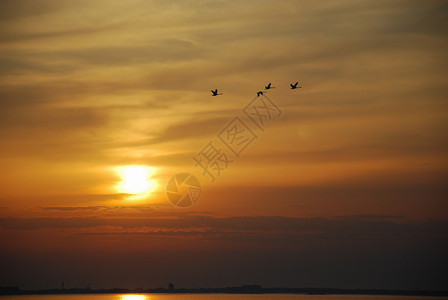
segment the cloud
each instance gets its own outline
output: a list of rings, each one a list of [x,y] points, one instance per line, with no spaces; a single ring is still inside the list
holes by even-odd
[[[112,209],[111,207],[105,206],[85,206],[77,207],[63,206],[57,207],[59,206],[51,206],[47,207],[41,207],[39,208],[43,210],[54,211],[99,211]]]
[[[0,52],[0,75],[6,76],[13,74],[53,74],[66,75],[75,71],[79,72],[91,68],[97,67],[142,66],[146,66],[153,63],[161,63],[192,60],[202,56],[201,50],[191,42],[187,41],[172,39],[161,40],[153,41],[147,45],[133,46],[117,46],[82,48],[77,47],[60,50],[32,50],[4,51]]]
[[[411,239],[415,238],[424,239],[438,239],[446,237],[447,222],[438,221],[424,221],[416,223],[398,217],[377,215],[346,216],[334,218],[303,218],[281,217],[236,217],[222,218],[203,215],[194,215],[167,219],[159,218],[149,218],[141,219],[84,217],[78,218],[0,218],[0,226],[5,229],[16,230],[59,229],[76,229],[80,230],[99,227],[98,231],[89,231],[82,234],[108,235],[112,234],[137,235],[151,235],[158,236],[175,235],[181,237],[193,236],[200,239],[209,237],[219,239],[225,236],[229,238],[238,238],[243,235],[251,237],[260,242],[270,240],[280,240],[284,241],[294,237],[300,240],[304,238],[325,241],[345,239]],[[106,233],[100,230],[105,227],[115,228]]]
[[[9,22],[15,19],[21,19],[28,18],[34,16],[40,16],[63,9],[65,5],[63,3],[45,0],[41,1],[39,4],[25,0],[6,0],[1,2],[0,7],[2,8],[0,11],[0,19],[4,22]]]
[[[85,66],[98,65],[122,65],[145,64],[156,62],[162,62],[185,61],[201,57],[201,50],[191,42],[177,39],[164,39],[152,41],[148,45],[136,46],[126,46],[98,47],[83,49],[70,49],[45,53],[36,54],[42,58],[53,59],[51,58],[72,60]]]
[[[20,41],[24,40],[28,41],[38,39],[45,39],[60,38],[64,37],[66,38],[81,35],[95,34],[96,33],[106,31],[110,31],[117,28],[117,25],[108,26],[95,28],[90,27],[74,29],[70,30],[59,30],[47,32],[37,33],[26,33],[12,34],[9,32],[3,32],[2,36],[0,39],[0,43],[7,43]]]
[[[224,127],[230,118],[231,117],[217,117],[209,119],[201,119],[199,120],[195,119],[182,122],[170,126],[154,140],[150,141],[153,143],[156,143],[186,139],[189,139],[197,137],[208,136],[212,138],[218,134],[221,128]]]

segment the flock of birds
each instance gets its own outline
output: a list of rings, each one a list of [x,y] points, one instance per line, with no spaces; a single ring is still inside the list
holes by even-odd
[[[263,95],[265,92],[266,94],[266,90],[269,90],[276,87],[270,85],[272,84],[270,83],[266,86],[265,87],[265,91],[261,91],[257,92],[257,96]],[[290,84],[291,89],[303,88],[301,87],[303,86],[298,86],[299,83],[297,82],[294,84]],[[214,89],[216,90],[211,90],[212,94],[212,96],[216,96],[224,94],[222,93],[218,93],[218,89]]]

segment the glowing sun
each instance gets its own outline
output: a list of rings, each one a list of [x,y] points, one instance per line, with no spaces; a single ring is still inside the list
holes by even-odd
[[[142,166],[132,165],[134,166],[122,166],[115,169],[118,174],[121,178],[121,180],[116,187],[117,191],[121,193],[132,194],[132,196],[128,199],[139,199],[146,198],[152,192],[156,189],[157,185],[156,180],[150,178],[155,173],[156,169],[152,167]]]

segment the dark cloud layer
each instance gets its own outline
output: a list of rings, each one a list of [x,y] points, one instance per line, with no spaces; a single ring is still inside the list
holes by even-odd
[[[30,257],[21,252],[9,253],[11,245],[3,249],[0,258],[2,265],[10,267],[8,278],[2,275],[2,282],[17,282],[27,287],[34,287],[44,284],[53,286],[62,275],[67,286],[86,285],[97,275],[94,287],[107,286],[155,286],[173,282],[178,286],[202,286],[208,284],[214,286],[256,283],[267,286],[338,286],[361,288],[371,287],[371,280],[375,279],[375,287],[390,288],[406,288],[418,283],[423,288],[440,288],[444,286],[442,265],[446,263],[445,253],[447,249],[446,236],[447,223],[430,221],[416,222],[391,216],[375,215],[352,216],[331,219],[321,218],[249,217],[218,218],[205,216],[192,216],[173,219],[145,219],[53,218],[3,218],[0,222],[4,234],[11,232],[30,233],[30,238],[44,241],[53,235],[56,243],[50,252],[38,250]],[[21,274],[28,268],[33,268],[40,278],[31,279],[27,272]],[[99,239],[108,244],[107,249],[98,249],[94,247]],[[137,251],[132,247],[138,241],[145,245]],[[68,232],[65,238],[60,235],[62,229],[77,229]],[[66,251],[67,247],[77,249],[76,254]],[[87,266],[90,272],[80,275]],[[112,274],[107,276],[97,276],[108,272]],[[176,250],[170,246],[175,241]],[[9,243],[16,243],[14,238]],[[87,243],[89,247],[80,246]],[[120,275],[126,273],[126,278]]]
[[[73,228],[77,229],[106,226],[112,226],[122,230],[131,229],[146,228],[149,234],[166,234],[165,230],[171,230],[170,234],[183,236],[186,232],[200,237],[211,234],[222,234],[226,232],[231,236],[247,232],[259,235],[261,243],[265,237],[264,233],[270,233],[279,240],[281,235],[296,234],[312,237],[325,237],[325,240],[366,239],[393,239],[397,238],[404,239],[416,238],[425,239],[431,239],[438,238],[442,241],[446,236],[447,223],[439,221],[429,221],[417,223],[410,222],[394,216],[370,215],[340,217],[332,219],[318,218],[259,217],[241,217],[221,218],[202,216],[185,217],[172,219],[153,219],[149,218],[143,219],[107,219],[94,217],[82,218],[4,218],[0,219],[0,226],[5,229],[22,230]],[[206,231],[194,230],[203,227]],[[127,233],[119,231],[115,234]]]

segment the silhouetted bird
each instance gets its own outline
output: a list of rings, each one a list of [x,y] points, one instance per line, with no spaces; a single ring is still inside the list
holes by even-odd
[[[266,86],[265,87],[266,90],[273,88],[276,88],[270,85],[272,84],[270,83]]]
[[[302,88],[301,86],[298,86],[298,82],[297,82],[293,85],[294,84],[290,84],[291,88],[291,89]]]
[[[257,96],[260,97],[258,96],[263,95],[263,91],[259,91],[258,93],[257,91]]]
[[[213,92],[212,96],[222,95],[222,93],[219,93],[218,95],[218,90],[217,89],[213,90],[215,91],[211,90],[212,94]]]

